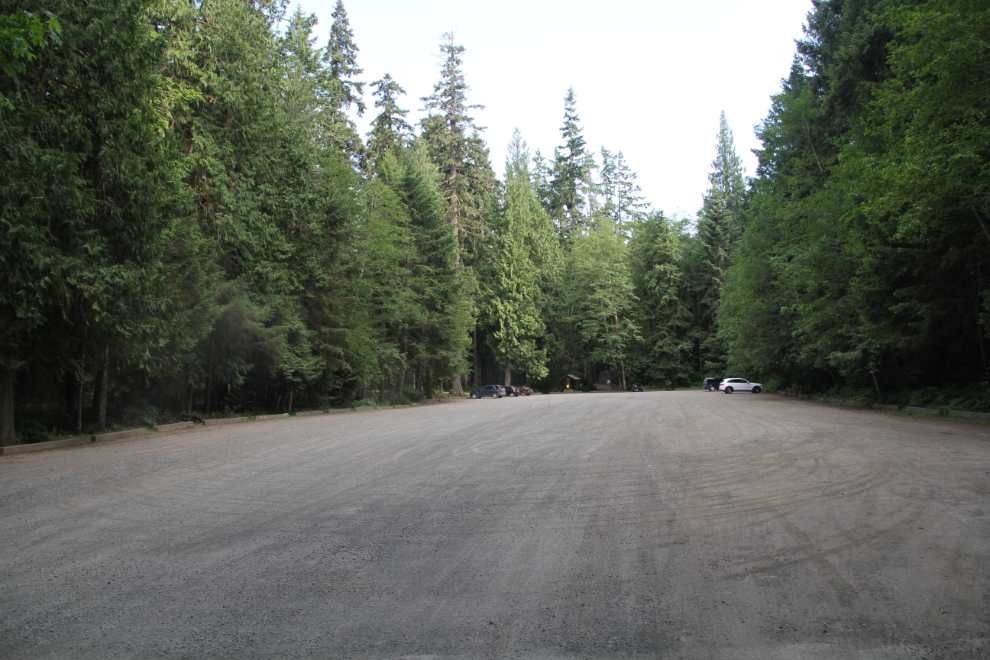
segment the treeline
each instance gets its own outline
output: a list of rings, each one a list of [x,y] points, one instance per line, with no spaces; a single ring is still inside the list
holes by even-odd
[[[987,12],[975,3],[816,2],[794,66],[759,133],[764,145],[756,178],[747,183],[723,114],[703,207],[694,221],[650,210],[621,151],[587,148],[573,90],[565,96],[561,144],[547,158],[514,135],[500,179],[491,164],[454,35],[444,35],[439,76],[418,126],[410,124],[404,89],[391,76],[365,81],[343,3],[337,3],[327,44],[313,38],[316,19],[278,3],[219,0],[197,3],[130,1],[2,5],[0,287],[0,442],[35,441],[54,434],[209,415],[348,405],[360,400],[398,403],[496,381],[556,389],[568,373],[589,385],[605,372],[622,389],[637,381],[667,388],[699,384],[701,376],[734,373],[812,388],[874,388],[878,394],[985,378],[990,259],[987,213]],[[353,117],[373,112],[370,133],[359,135]]]
[[[744,231],[728,272],[718,327],[733,369],[764,374],[813,390],[862,389],[865,396],[896,401],[907,392],[949,405],[941,392],[954,391],[964,400],[953,404],[990,410],[987,339],[990,328],[990,7],[986,2],[963,0],[833,0],[815,2],[792,68],[758,133],[764,147],[759,152],[759,168],[747,198]]]

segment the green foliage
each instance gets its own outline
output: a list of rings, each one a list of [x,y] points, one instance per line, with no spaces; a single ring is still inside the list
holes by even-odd
[[[490,265],[486,315],[492,327],[493,349],[506,366],[506,380],[509,385],[513,366],[536,380],[548,376],[546,347],[541,345],[546,332],[543,316],[545,279],[552,278],[558,259],[559,250],[551,223],[534,192],[529,170],[529,151],[517,129],[510,144],[506,163],[504,209],[495,228],[494,254]]]
[[[757,131],[762,143],[756,177],[747,183],[723,113],[706,193],[696,224],[649,209],[621,151],[588,152],[572,89],[566,93],[561,143],[549,161],[514,135],[503,182],[496,181],[466,83],[461,46],[445,34],[440,75],[416,134],[398,100],[405,91],[388,74],[372,83],[377,112],[364,149],[352,118],[365,110],[357,45],[342,2],[336,1],[328,43],[316,44],[316,17],[274,2],[88,2],[0,6],[0,155],[0,445],[119,425],[358,403],[405,404],[460,385],[473,369],[475,381],[540,380],[544,392],[561,388],[561,375],[577,373],[588,390],[605,370],[625,388],[632,381],[677,388],[729,370],[781,387],[837,391],[866,400],[987,410],[986,387],[954,385],[986,381],[990,301],[990,47],[990,10],[969,0],[823,0],[815,4],[789,76]]]

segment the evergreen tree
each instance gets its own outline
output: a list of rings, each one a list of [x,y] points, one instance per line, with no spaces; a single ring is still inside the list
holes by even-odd
[[[541,379],[547,377],[546,348],[539,345],[545,333],[542,280],[553,270],[558,248],[550,221],[535,195],[529,169],[530,154],[517,128],[509,147],[505,178],[506,185],[504,211],[496,230],[497,236],[489,291],[488,315],[494,327],[492,336],[496,353],[505,364],[505,385],[511,384],[513,366],[534,378]]]
[[[635,295],[639,300],[637,320],[642,331],[644,350],[637,370],[645,377],[666,386],[682,386],[690,383],[692,350],[690,297],[687,284],[684,262],[690,238],[684,230],[683,223],[668,218],[661,212],[653,212],[644,220],[634,226],[630,243]]]
[[[455,266],[476,266],[479,244],[485,235],[484,221],[494,184],[494,178],[488,158],[488,151],[470,111],[483,108],[479,105],[467,103],[467,93],[470,89],[465,80],[461,57],[465,47],[455,44],[453,33],[446,33],[443,37],[446,41],[441,46],[441,78],[434,87],[433,94],[422,99],[429,114],[422,121],[423,137],[429,148],[431,158],[441,174],[441,187],[447,202],[447,217],[454,234],[456,250],[453,262]],[[465,287],[462,291],[469,310],[474,308],[473,294],[477,277],[473,270],[464,274]],[[454,389],[462,394],[460,373],[454,376]]]
[[[406,92],[387,72],[382,78],[371,83],[375,90],[373,94],[376,98],[375,107],[380,108],[380,112],[372,122],[372,127],[368,134],[368,150],[372,160],[376,161],[384,153],[404,147],[411,141],[413,130],[406,120],[408,111],[398,106],[398,98]]]
[[[745,189],[741,161],[735,152],[733,136],[723,111],[720,117],[720,125],[716,143],[716,154],[709,177],[710,187],[704,197],[703,205],[698,215],[697,248],[701,251],[696,283],[698,338],[698,362],[700,371],[724,372],[724,349],[718,334],[718,317],[722,290],[733,250],[743,227],[742,211]]]
[[[470,247],[471,240],[482,233],[484,213],[493,182],[487,149],[480,135],[483,128],[478,127],[469,112],[484,108],[480,105],[467,103],[467,94],[470,89],[465,80],[461,55],[465,50],[463,46],[455,44],[453,33],[444,33],[441,48],[441,79],[434,86],[433,94],[423,98],[428,115],[422,122],[423,136],[430,150],[431,157],[443,176],[442,186],[448,205],[447,214],[460,248]],[[458,253],[457,260],[463,259]]]
[[[602,147],[601,152],[602,161],[600,190],[603,198],[602,212],[620,226],[640,220],[644,217],[644,209],[648,206],[643,200],[640,187],[636,182],[637,175],[627,164],[621,151],[613,153]]]
[[[329,65],[330,85],[327,92],[331,106],[324,119],[324,128],[330,143],[349,154],[357,154],[361,149],[360,140],[353,122],[346,113],[352,106],[356,106],[358,117],[366,110],[362,98],[364,83],[354,79],[364,71],[357,64],[357,54],[359,50],[354,41],[354,36],[342,0],[337,0],[331,15],[333,20],[327,45],[323,55],[325,62]]]
[[[82,411],[82,390],[88,374],[97,371],[93,407],[98,428],[105,427],[108,391],[122,370],[150,367],[155,351],[171,330],[171,315],[161,313],[166,297],[160,258],[172,225],[165,212],[177,182],[177,157],[162,134],[165,123],[161,106],[168,93],[155,71],[164,63],[163,39],[158,38],[148,5],[140,2],[100,2],[60,8],[61,48],[39,48],[34,59],[11,63],[5,72],[3,95],[16,103],[4,113],[0,129],[4,165],[0,170],[0,265],[0,444],[14,442],[14,375],[19,369],[30,368],[32,379],[21,388],[21,400],[46,396],[42,390],[64,379],[74,381],[72,401],[62,401],[65,412],[78,419]]]
[[[561,131],[565,143],[560,147],[555,148],[554,160],[550,185],[550,201],[549,210],[563,239],[569,238],[579,229],[587,224],[587,200],[593,163],[593,156],[586,152],[586,144],[576,107],[576,96],[571,86],[564,100],[564,121]]]
[[[585,375],[592,375],[595,368],[608,367],[626,390],[628,365],[635,343],[641,339],[635,316],[636,299],[629,260],[630,254],[623,232],[607,218],[601,218],[591,229],[575,236],[569,259],[572,263],[575,293],[571,305],[573,321],[584,344]]]

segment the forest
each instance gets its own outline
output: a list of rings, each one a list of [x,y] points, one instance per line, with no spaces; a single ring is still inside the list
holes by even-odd
[[[454,34],[443,34],[436,83],[430,96],[413,100],[391,75],[367,81],[343,1],[336,3],[326,44],[313,37],[317,18],[277,0],[0,1],[0,446],[176,420],[360,405],[395,405],[465,392],[489,381],[559,391],[571,374],[588,390],[606,373],[617,389],[699,387],[704,376],[742,375],[774,389],[842,393],[862,400],[990,411],[990,9],[984,0],[814,0],[791,69],[759,127],[758,171],[746,178],[725,115],[713,118],[713,159],[702,206],[693,217],[668,216],[645,199],[621,150],[586,144],[575,89],[564,90],[560,142],[551,155],[531,151],[520,133],[493,152],[476,120],[462,46]],[[354,118],[371,115],[370,133],[360,135]],[[411,108],[426,110],[420,123],[409,122]]]

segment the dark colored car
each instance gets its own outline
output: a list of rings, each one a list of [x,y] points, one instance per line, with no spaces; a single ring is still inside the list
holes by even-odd
[[[532,394],[532,389],[528,387],[524,386],[514,386],[507,385],[505,388],[506,395],[516,397],[525,395],[526,396]]]
[[[637,384],[633,384],[631,388],[631,392],[644,392],[646,391],[644,386]]]
[[[710,377],[706,378],[703,384],[703,390],[708,391],[719,391],[719,386],[724,377]]]
[[[487,385],[470,392],[470,398],[475,399],[486,397],[490,397],[500,399],[506,395],[506,391],[501,385]]]

